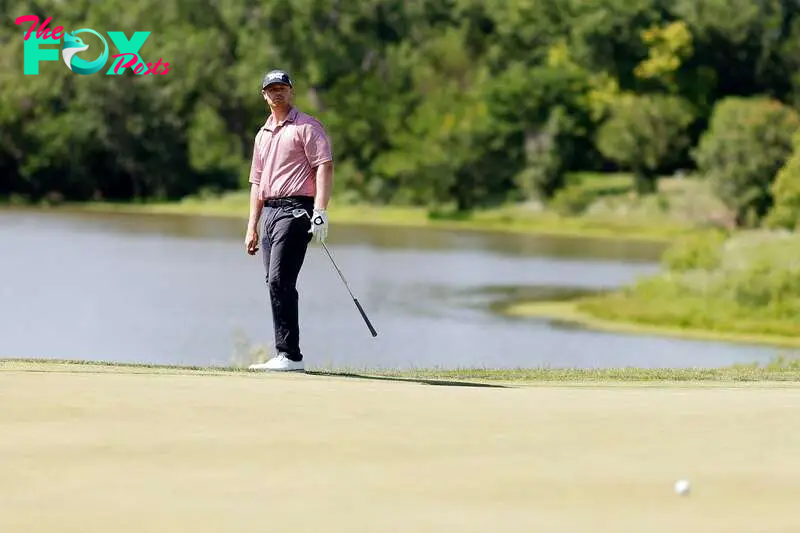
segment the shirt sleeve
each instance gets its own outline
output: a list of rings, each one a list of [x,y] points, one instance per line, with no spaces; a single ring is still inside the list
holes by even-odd
[[[333,159],[331,145],[331,141],[327,133],[321,124],[316,123],[308,125],[305,130],[304,141],[304,151],[311,167],[316,167]]]
[[[261,129],[255,138],[249,178],[249,183],[259,185],[264,165],[263,157],[260,149],[259,149],[262,133]]]

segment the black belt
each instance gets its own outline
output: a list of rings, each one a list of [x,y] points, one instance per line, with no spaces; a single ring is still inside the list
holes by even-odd
[[[306,206],[313,205],[314,197],[310,196],[286,196],[288,197],[271,198],[264,200],[263,205],[267,207],[298,206],[296,205]]]

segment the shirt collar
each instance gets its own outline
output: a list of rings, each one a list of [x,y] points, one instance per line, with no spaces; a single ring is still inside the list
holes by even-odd
[[[277,124],[274,123],[275,120],[274,115],[270,115],[267,119],[265,123],[261,128],[267,130],[272,131],[278,127],[282,126],[288,122],[293,122],[297,119],[298,111],[296,107],[292,107],[289,112],[286,118],[281,122]]]

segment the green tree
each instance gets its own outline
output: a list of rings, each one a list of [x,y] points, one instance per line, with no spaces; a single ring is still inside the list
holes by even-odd
[[[727,97],[715,106],[709,129],[705,132],[693,153],[700,171],[710,180],[717,194],[735,214],[739,226],[753,225],[762,219],[772,206],[773,200],[771,188],[776,175],[792,153],[792,139],[800,124],[798,113],[788,106],[767,97],[742,98],[738,97]]]
[[[24,28],[13,24],[0,25],[0,193],[2,197],[133,200],[182,197],[206,189],[224,190],[244,185],[255,132],[268,115],[257,84],[268,68],[285,67],[295,76],[298,106],[319,116],[332,136],[337,164],[336,195],[367,202],[411,202],[428,205],[451,203],[463,210],[525,196],[551,197],[563,187],[565,172],[637,165],[643,175],[692,164],[684,138],[696,145],[717,103],[728,97],[768,96],[778,101],[800,103],[800,13],[794,0],[597,0],[368,0],[348,3],[335,0],[193,0],[174,0],[38,2],[24,0],[1,3],[10,18],[34,13],[52,19],[50,26],[151,31],[141,53],[145,61],[168,60],[172,69],[165,76],[82,76],[71,73],[60,60],[43,62],[39,76],[22,76]],[[756,155],[767,141],[748,150],[749,160],[768,160],[773,152]],[[683,103],[690,102],[695,118],[685,132]],[[629,94],[642,107],[621,105],[620,94]],[[772,194],[762,187],[757,205]]]
[[[662,87],[673,93],[677,92],[676,73],[682,65],[693,54],[692,36],[685,21],[673,21],[663,26],[655,25],[642,32],[642,38],[649,48],[648,58],[639,63],[634,70],[634,74],[640,79],[655,80],[659,81]]]
[[[387,139],[389,147],[377,156],[371,169],[380,178],[377,187],[385,199],[439,207],[452,202],[459,211],[466,211],[493,201],[501,201],[509,191],[513,167],[503,157],[508,151],[503,139],[493,134],[492,118],[483,99],[483,88],[487,78],[486,69],[476,66],[472,52],[466,44],[469,34],[467,25],[448,29],[419,47],[402,46],[402,56],[410,71],[409,81],[413,89],[405,116],[399,116]]]
[[[662,95],[641,95],[624,94],[620,96],[612,107],[610,116],[600,127],[597,133],[597,147],[604,155],[626,169],[632,170],[635,176],[636,187],[639,194],[647,194],[655,191],[657,187],[657,178],[660,171],[679,161],[690,144],[688,129],[695,118],[690,105],[679,97]]]
[[[528,197],[551,198],[564,184],[564,174],[573,162],[572,155],[579,152],[577,148],[581,139],[590,125],[589,113],[582,99],[588,89],[588,80],[583,70],[545,66],[529,67],[522,63],[516,63],[492,80],[485,93],[490,115],[503,124],[507,141],[514,144],[514,154],[519,154],[521,158],[513,160],[518,166],[515,170],[517,184]]]
[[[600,0],[589,2],[582,0],[564,0],[558,5],[569,14],[566,23],[569,46],[574,58],[581,66],[594,73],[604,72],[618,80],[622,89],[634,89],[641,84],[635,73],[636,66],[649,56],[649,45],[642,39],[642,32],[663,20],[663,3],[658,0]]]
[[[528,66],[540,65],[545,61],[549,48],[568,32],[568,19],[564,8],[567,3],[563,0],[468,0],[482,3],[490,17],[492,38],[486,59],[488,65],[495,71],[503,71],[507,67],[521,62]]]
[[[692,35],[694,43],[694,53],[678,74],[678,82],[684,95],[699,107],[710,111],[716,101],[730,95],[751,96],[760,94],[783,100],[789,97],[792,88],[791,69],[798,59],[786,51],[785,44],[790,36],[790,30],[800,14],[793,0],[767,0],[756,2],[749,0],[675,0],[666,4],[671,16],[684,21]]]

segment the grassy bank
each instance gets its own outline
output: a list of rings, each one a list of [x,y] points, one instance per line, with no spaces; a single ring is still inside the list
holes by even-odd
[[[442,382],[531,383],[634,382],[678,382],[701,381],[724,382],[759,381],[800,381],[800,359],[780,357],[765,365],[737,365],[719,368],[619,368],[597,369],[559,368],[527,368],[505,369],[472,368],[452,369],[386,369],[309,367],[306,373],[314,376],[325,376],[355,378]],[[82,372],[149,373],[156,374],[240,374],[251,373],[244,367],[201,367],[101,362],[70,360],[0,359],[0,371],[8,370]]]
[[[556,199],[544,206],[536,203],[514,204],[456,214],[419,207],[399,206],[356,205],[334,200],[329,208],[332,224],[361,224],[472,230],[656,241],[668,241],[693,232],[696,228],[713,222],[721,206],[709,195],[706,184],[690,179],[662,179],[658,194],[641,198],[632,194],[632,178],[625,174],[577,174],[570,177],[570,184]],[[176,202],[123,203],[95,202],[76,204],[60,204],[59,208],[89,211],[212,216],[246,218],[248,210],[248,198],[246,190],[222,195],[203,195]]]
[[[631,308],[631,302],[626,300],[624,295],[612,294],[607,296],[593,297],[570,301],[536,302],[522,302],[509,305],[503,308],[503,312],[509,316],[543,318],[565,322],[600,331],[615,333],[665,336],[685,339],[718,341],[800,349],[800,335],[764,333],[763,329],[770,330],[770,324],[761,324],[755,321],[746,321],[741,324],[727,322],[727,328],[718,323],[718,329],[706,329],[690,325],[684,325],[681,321],[652,309],[638,312]],[[788,323],[780,323],[774,329],[798,328]]]
[[[698,234],[689,239],[677,242],[664,253],[664,271],[655,276],[639,280],[630,286],[615,292],[558,303],[532,302],[515,303],[505,310],[510,314],[556,318],[610,331],[671,335],[687,338],[710,339],[800,348],[800,269],[800,234],[786,232],[746,231],[730,236],[717,232]]]

